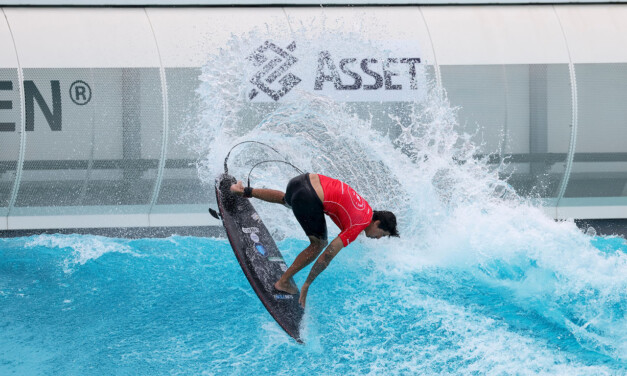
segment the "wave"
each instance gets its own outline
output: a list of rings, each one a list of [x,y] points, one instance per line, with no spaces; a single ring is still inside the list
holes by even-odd
[[[28,249],[43,247],[50,249],[71,249],[71,254],[62,260],[63,270],[67,275],[73,273],[78,266],[85,265],[88,261],[96,260],[106,254],[113,253],[118,253],[127,254],[138,257],[141,256],[128,245],[115,239],[98,236],[64,235],[40,235],[29,238],[24,244],[24,247]]]

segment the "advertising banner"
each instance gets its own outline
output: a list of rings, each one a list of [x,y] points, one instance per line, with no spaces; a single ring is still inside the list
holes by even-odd
[[[258,69],[250,79],[251,86],[249,97],[252,102],[277,102],[289,97],[292,92],[299,90],[328,97],[336,101],[355,102],[392,102],[416,100],[421,88],[425,88],[424,64],[416,41],[386,41],[384,48],[385,53],[372,54],[367,52],[355,53],[353,48],[337,46],[313,50],[300,46],[298,41],[278,42],[267,40],[252,52],[248,57],[249,62]]]

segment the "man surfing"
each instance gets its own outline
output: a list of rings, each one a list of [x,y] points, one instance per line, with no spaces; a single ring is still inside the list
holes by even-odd
[[[289,282],[294,275],[317,258],[317,259],[301,289],[299,303],[305,308],[306,298],[310,284],[329,264],[342,248],[348,246],[363,231],[367,237],[378,239],[384,236],[399,236],[396,226],[396,216],[390,211],[373,211],[367,202],[349,186],[343,182],[320,174],[306,173],[289,180],[285,193],[277,190],[246,187],[239,181],[230,187],[231,192],[248,198],[252,197],[274,203],[279,203],[291,208],[296,218],[310,240],[310,245],[298,255],[293,263],[274,285],[276,289],[293,295],[299,290]],[[341,233],[328,244],[325,214],[341,229]],[[325,247],[324,253],[318,257]]]

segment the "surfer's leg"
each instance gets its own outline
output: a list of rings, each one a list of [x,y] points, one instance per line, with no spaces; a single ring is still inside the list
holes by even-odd
[[[310,240],[310,245],[297,256],[294,262],[287,270],[275,285],[277,289],[291,293],[295,293],[298,291],[296,286],[292,286],[291,280],[292,276],[316,259],[327,245],[327,231],[323,205],[311,184],[307,174],[303,174],[291,180],[286,190],[286,201],[292,208],[294,214],[299,223]]]
[[[291,294],[296,294],[299,290],[289,281],[293,276],[317,258],[318,256],[326,246],[328,242],[326,239],[321,239],[314,236],[309,236],[310,241],[310,245],[298,255],[293,263],[275,284],[276,289],[287,292]]]

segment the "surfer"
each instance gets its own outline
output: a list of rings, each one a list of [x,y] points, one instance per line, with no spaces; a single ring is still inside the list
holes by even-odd
[[[367,237],[378,239],[384,236],[399,236],[396,226],[396,216],[390,211],[373,211],[367,202],[346,183],[320,174],[306,173],[289,180],[285,193],[279,190],[245,187],[240,180],[229,188],[234,193],[248,198],[253,197],[264,201],[283,204],[292,210],[296,218],[310,240],[310,245],[299,254],[293,263],[274,285],[276,289],[291,294],[297,294],[298,288],[289,282],[293,276],[317,258],[317,259],[301,289],[299,302],[304,308],[309,287],[314,280],[329,264],[342,248],[348,246],[363,231]],[[341,229],[341,233],[328,244],[325,214]],[[322,256],[318,257],[323,250]]]

